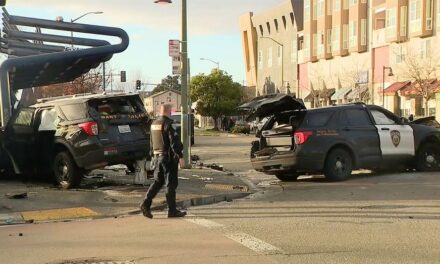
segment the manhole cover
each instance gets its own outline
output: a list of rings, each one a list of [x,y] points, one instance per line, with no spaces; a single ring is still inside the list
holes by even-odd
[[[52,264],[136,264],[134,261],[130,260],[123,261],[119,260],[115,260],[99,259],[79,259],[75,260],[62,260],[64,261],[49,263]]]

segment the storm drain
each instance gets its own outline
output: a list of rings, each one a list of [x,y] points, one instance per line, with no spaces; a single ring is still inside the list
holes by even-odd
[[[89,259],[84,259],[80,260],[67,260],[59,262],[53,263],[51,264],[136,264],[134,261],[130,260],[123,261],[117,260],[111,261],[113,260],[107,260]]]
[[[249,190],[250,189],[246,186],[242,185],[234,185],[216,184],[206,184],[205,187],[207,189],[213,190],[230,191],[248,192]]]

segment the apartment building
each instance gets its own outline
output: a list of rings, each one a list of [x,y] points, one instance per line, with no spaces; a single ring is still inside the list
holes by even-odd
[[[297,39],[297,68],[292,67],[284,71],[284,78],[289,80],[290,85],[296,81],[296,96],[304,99],[308,107],[318,107],[330,104],[363,101],[384,106],[397,114],[407,115],[411,114],[420,115],[426,111],[426,100],[416,92],[408,92],[408,90],[418,90],[410,73],[411,63],[423,70],[428,79],[440,79],[438,70],[426,74],[427,65],[440,70],[439,46],[440,18],[440,1],[436,0],[306,0],[302,1],[287,1],[274,12],[268,11],[256,16],[247,13],[247,28],[254,28],[257,36],[253,45],[256,64],[261,66],[255,73],[254,83],[261,88],[269,71],[264,66],[272,64],[272,77],[280,70],[273,66],[273,57],[265,57],[267,45],[259,36],[264,36],[262,29],[281,13],[292,12],[296,21],[296,31],[283,32],[283,39]],[[440,116],[439,96],[434,93],[428,100],[428,112]],[[396,89],[409,81],[413,81],[411,85]],[[245,50],[249,43],[242,42]],[[438,91],[434,84],[432,91]]]
[[[175,90],[171,89],[172,90],[166,90],[149,96],[145,98],[144,99],[144,104],[146,108],[147,112],[153,116],[157,116],[159,113],[161,105],[166,104],[171,104],[172,106],[172,112],[176,112],[180,111],[181,107],[181,95],[180,91]]]

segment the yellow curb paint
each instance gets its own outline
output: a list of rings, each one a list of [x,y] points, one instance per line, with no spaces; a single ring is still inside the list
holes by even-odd
[[[24,220],[32,220],[37,221],[54,220],[68,219],[83,218],[96,216],[99,214],[94,211],[88,208],[82,207],[77,208],[54,209],[49,210],[33,211],[23,212],[21,213]]]

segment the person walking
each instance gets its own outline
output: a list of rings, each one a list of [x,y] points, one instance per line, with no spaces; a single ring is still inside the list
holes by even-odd
[[[141,210],[144,216],[148,218],[153,218],[151,210],[152,201],[165,183],[166,186],[166,199],[168,206],[168,217],[183,217],[186,215],[186,211],[181,211],[176,208],[176,189],[178,185],[178,164],[183,155],[183,145],[180,140],[179,135],[172,126],[173,120],[170,118],[172,106],[168,104],[161,105],[159,118],[154,121],[151,125],[150,144],[151,153],[153,158],[152,163],[154,167],[154,181],[152,185],[151,184],[141,205]]]

